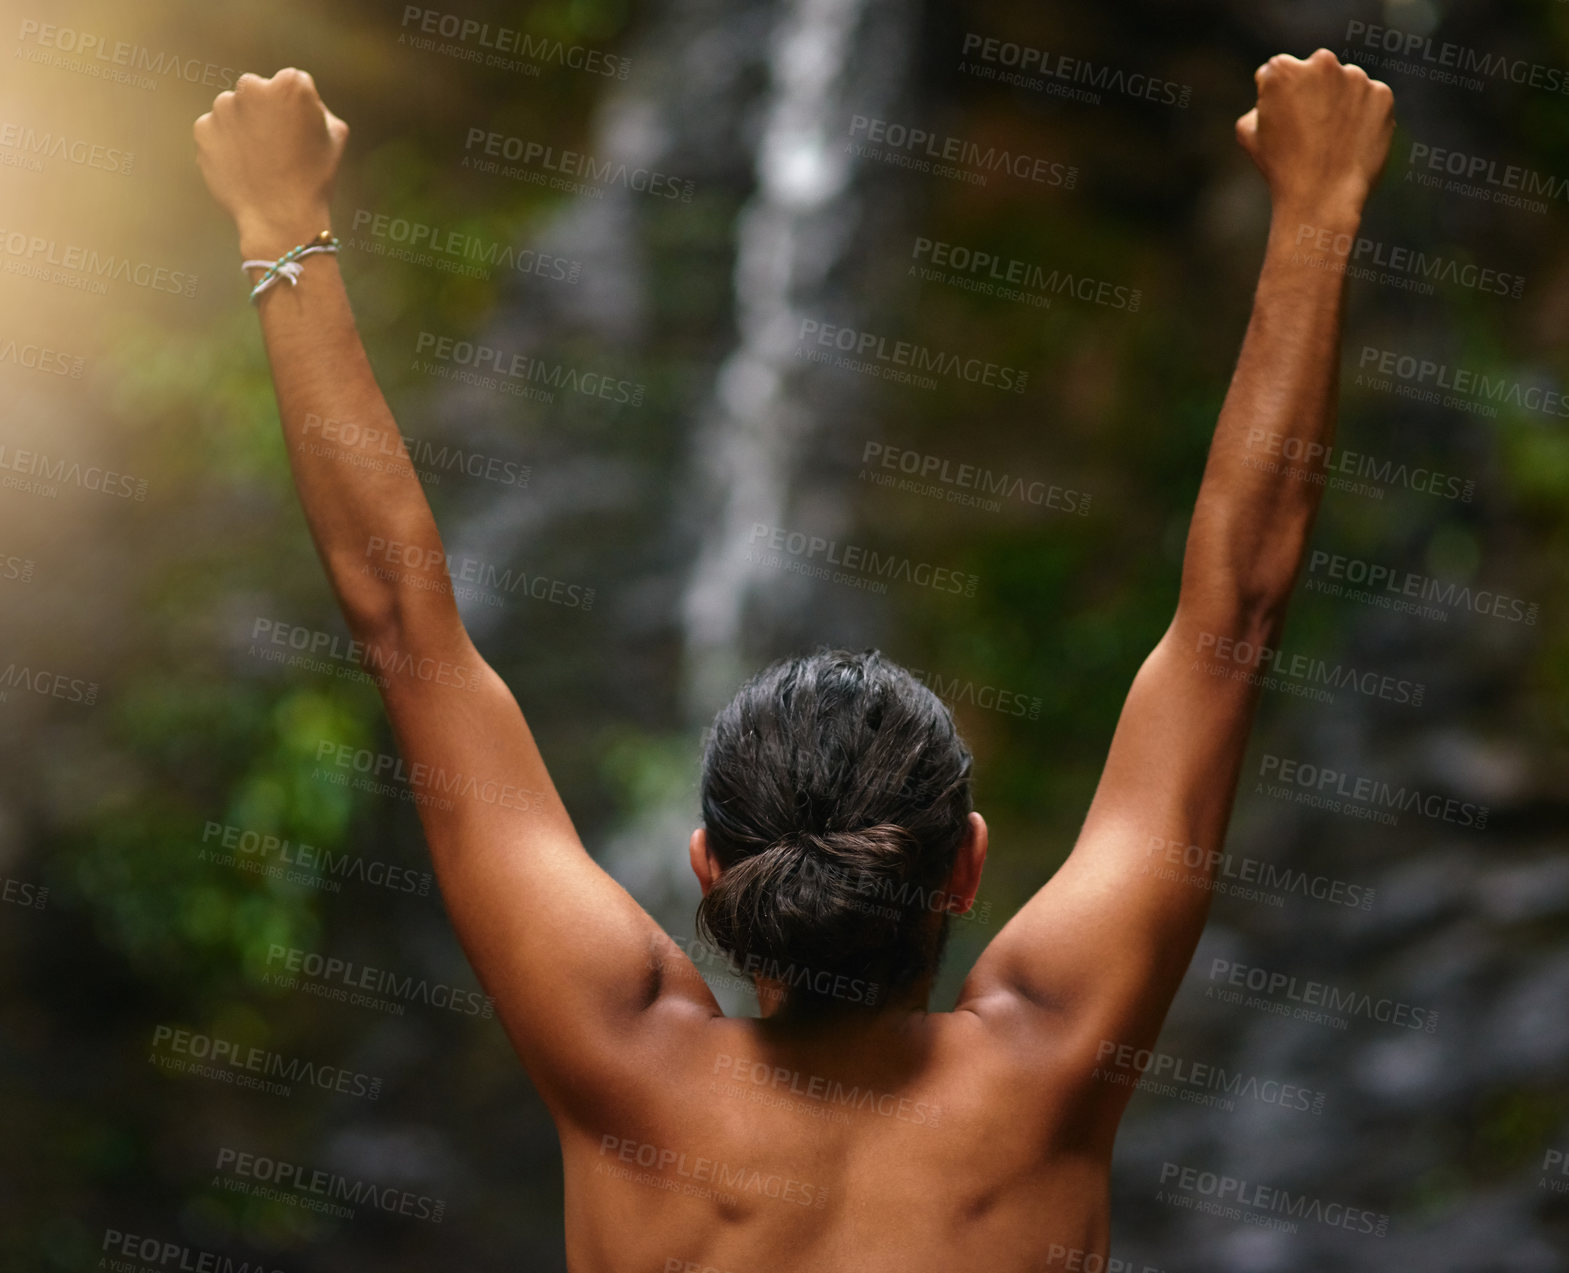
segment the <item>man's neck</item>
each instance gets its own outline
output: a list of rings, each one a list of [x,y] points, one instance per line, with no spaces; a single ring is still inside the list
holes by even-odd
[[[790,1005],[790,988],[785,982],[753,975],[761,1017],[780,1027],[828,1031],[846,1027],[862,1032],[870,1023],[901,1023],[912,1014],[927,1013],[931,987],[931,977],[923,978],[873,1007],[862,998],[845,997],[842,1002],[831,1000],[824,1004],[814,1003],[807,1009]]]

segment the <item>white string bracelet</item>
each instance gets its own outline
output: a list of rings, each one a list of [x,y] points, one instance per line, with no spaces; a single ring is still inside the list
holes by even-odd
[[[303,266],[299,258],[312,253],[324,252],[337,253],[340,242],[330,231],[324,229],[312,240],[292,248],[275,261],[260,259],[244,260],[241,265],[242,272],[257,267],[266,267],[267,272],[258,281],[250,293],[250,299],[253,304],[263,292],[281,279],[286,279],[290,285],[297,285]]]

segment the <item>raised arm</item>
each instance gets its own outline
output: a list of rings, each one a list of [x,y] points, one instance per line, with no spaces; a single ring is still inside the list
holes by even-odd
[[[535,1082],[553,1108],[567,1103],[582,1081],[615,1081],[638,1057],[650,1020],[661,1013],[718,1011],[695,971],[682,954],[648,915],[585,852],[511,692],[474,649],[460,620],[437,527],[358,335],[334,254],[306,255],[297,284],[278,282],[257,299],[290,465],[314,542],[367,669],[375,673],[403,756],[446,904],[459,938]],[[289,67],[269,79],[246,74],[194,123],[198,161],[212,195],[236,220],[242,257],[271,260],[329,227],[331,187],[349,129],[324,107],[309,74]]]
[[[1189,531],[1177,609],[1169,627],[1135,677],[1114,734],[1106,764],[1077,843],[1061,869],[997,936],[974,967],[959,1000],[1025,1036],[1053,1039],[1069,1062],[1091,1068],[1109,1043],[1151,1046],[1186,970],[1207,916],[1214,857],[1222,847],[1262,675],[1270,671],[1266,650],[1274,648],[1323,488],[1320,477],[1334,428],[1345,264],[1367,195],[1383,164],[1393,130],[1392,93],[1322,48],[1306,60],[1277,55],[1257,71],[1258,103],[1237,124],[1238,138],[1268,180],[1273,215],[1252,314],[1213,440]],[[1097,1133],[1112,1129],[1132,1088],[1102,1084]]]

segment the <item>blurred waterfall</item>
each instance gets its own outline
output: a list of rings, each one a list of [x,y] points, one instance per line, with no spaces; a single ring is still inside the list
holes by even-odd
[[[669,348],[694,339],[662,311],[653,253],[672,256],[670,222],[699,216],[709,200],[722,201],[749,167],[753,140],[746,125],[766,69],[766,39],[771,19],[771,0],[679,0],[662,6],[626,54],[634,68],[626,80],[609,86],[582,148],[616,164],[676,174],[693,182],[699,195],[690,206],[652,197],[613,183],[565,200],[543,229],[528,233],[528,246],[582,263],[582,279],[572,287],[526,275],[512,280],[482,341],[554,359],[576,342],[584,364],[628,375],[674,356]],[[457,534],[465,550],[492,560],[554,563],[552,569],[598,585],[594,646],[600,650],[628,631],[646,635],[674,618],[640,609],[642,595],[673,592],[684,566],[679,547],[659,542],[664,559],[605,552],[606,525],[615,518],[640,521],[639,531],[625,537],[647,550],[654,542],[647,529],[672,523],[664,493],[675,479],[645,450],[587,438],[577,420],[563,428],[563,420],[586,409],[567,401],[548,411],[498,401],[488,390],[444,386],[439,401],[464,434],[516,451],[524,434],[535,476],[524,493],[467,502]],[[463,617],[476,634],[501,627],[510,636],[539,616],[475,605]],[[649,422],[657,407],[645,406],[628,421],[639,435],[683,427],[679,420]],[[572,522],[597,515],[594,541],[573,532]],[[601,660],[609,677],[628,665],[621,653]],[[661,571],[671,577],[645,590],[640,583]],[[687,244],[705,240],[701,227],[685,231]]]
[[[782,604],[783,585],[761,589],[758,569],[748,563],[748,536],[753,524],[785,525],[802,458],[824,421],[800,382],[810,366],[794,357],[801,320],[830,312],[842,315],[850,302],[840,286],[847,260],[860,244],[863,222],[856,184],[862,165],[849,154],[844,138],[852,104],[864,114],[882,114],[899,88],[896,80],[873,69],[909,65],[909,33],[892,29],[870,0],[792,0],[782,13],[771,51],[772,80],[765,127],[758,150],[756,192],[740,217],[734,279],[737,344],[720,368],[694,440],[694,467],[704,496],[718,495],[717,516],[704,541],[683,598],[686,707],[693,719],[706,720],[751,669],[742,629],[749,602],[765,610]]]

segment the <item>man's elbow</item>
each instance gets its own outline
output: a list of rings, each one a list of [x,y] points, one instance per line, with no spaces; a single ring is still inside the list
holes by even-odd
[[[381,578],[371,564],[362,559],[333,554],[327,562],[327,572],[349,630],[357,640],[389,637],[401,625],[399,590],[394,581]]]
[[[1256,650],[1273,645],[1281,632],[1291,592],[1291,576],[1280,578],[1261,579],[1249,584],[1220,584],[1194,596],[1185,591],[1179,601],[1170,631],[1171,638],[1190,656],[1246,646]]]
[[[1186,562],[1178,607],[1179,615],[1190,622],[1232,637],[1278,629],[1293,590],[1306,545],[1305,533],[1278,529],[1262,542],[1251,543],[1242,551],[1227,548]]]
[[[1283,612],[1292,592],[1307,547],[1308,524],[1278,528],[1262,543],[1254,547],[1245,564],[1235,571],[1240,612],[1248,616],[1273,616]]]
[[[410,651],[450,647],[465,636],[462,623],[450,594],[441,595],[400,587],[392,587],[381,593],[365,594],[344,605],[346,623],[355,639],[369,649]]]
[[[1225,613],[1233,630],[1240,634],[1255,636],[1279,631],[1294,587],[1297,561],[1294,557],[1273,567],[1263,568],[1235,585]]]

